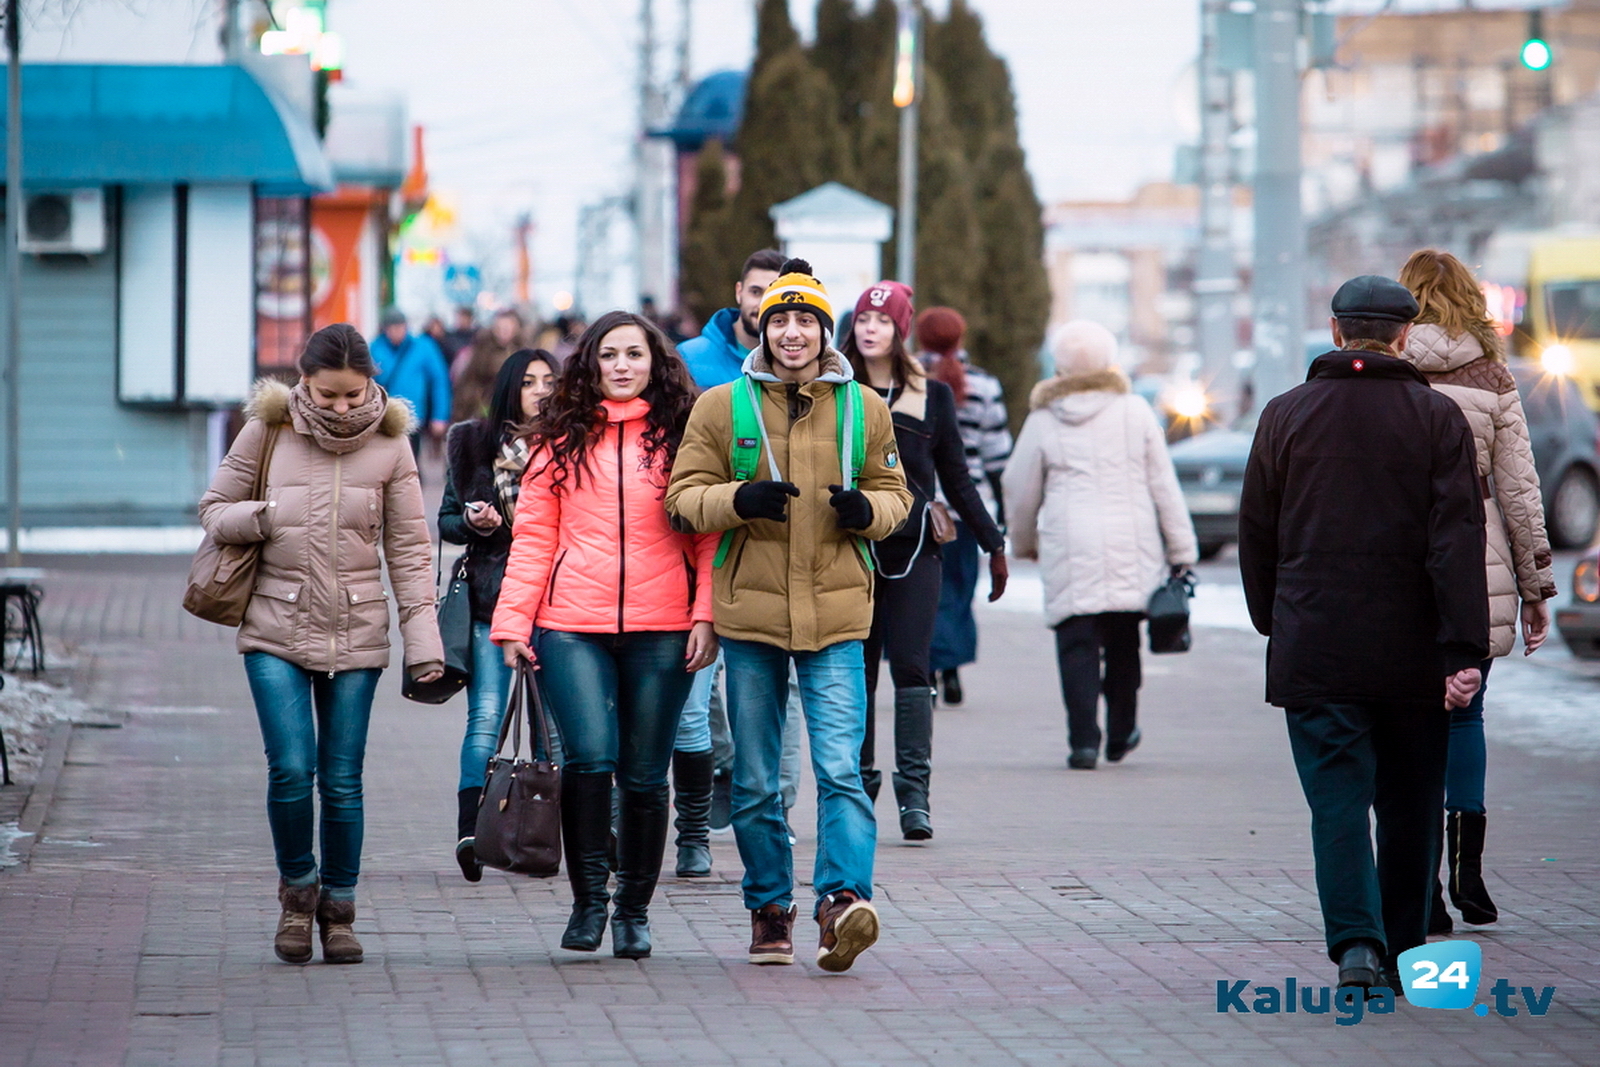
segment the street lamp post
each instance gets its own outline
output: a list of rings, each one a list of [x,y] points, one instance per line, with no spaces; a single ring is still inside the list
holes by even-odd
[[[896,263],[897,280],[914,289],[915,283],[916,247],[916,213],[918,170],[918,103],[920,48],[920,14],[916,0],[900,0],[894,88],[894,103],[899,110],[900,196]]]
[[[1296,384],[1304,360],[1305,300],[1305,240],[1300,197],[1301,166],[1300,80],[1298,58],[1301,0],[1257,0],[1254,21],[1255,93],[1257,156],[1254,192],[1254,254],[1252,292],[1255,361],[1253,380],[1255,409]]]
[[[5,236],[7,345],[5,371],[6,401],[6,470],[8,497],[8,566],[20,566],[20,459],[19,404],[21,357],[21,275],[20,230],[23,210],[22,181],[21,54],[19,0],[5,0],[5,34],[8,60],[7,83],[7,144]]]

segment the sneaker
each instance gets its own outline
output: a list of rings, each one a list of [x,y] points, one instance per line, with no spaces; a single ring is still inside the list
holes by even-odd
[[[719,835],[731,832],[731,775],[725,771],[718,771],[713,775],[712,790],[712,799],[709,820],[710,833]]]
[[[875,943],[879,936],[880,926],[879,916],[872,904],[851,891],[845,890],[827,896],[820,901],[816,918],[820,928],[817,962],[825,971],[840,972],[848,970],[857,956]]]
[[[1096,766],[1098,754],[1098,749],[1084,747],[1086,748],[1073,749],[1068,758],[1068,765],[1070,769],[1087,770],[1093,770]]]
[[[1142,739],[1142,730],[1136,727],[1129,736],[1124,744],[1119,748],[1113,748],[1109,743],[1106,749],[1105,758],[1108,763],[1118,763],[1130,752],[1137,748]]]
[[[751,912],[752,940],[749,952],[749,962],[760,965],[793,964],[794,960],[792,933],[797,914],[797,906],[792,904],[787,909],[774,903]]]

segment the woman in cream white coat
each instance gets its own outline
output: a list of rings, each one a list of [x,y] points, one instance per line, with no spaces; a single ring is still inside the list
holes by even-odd
[[[1063,698],[1067,709],[1071,768],[1094,769],[1103,737],[1097,723],[1098,699],[1103,691],[1107,702],[1106,760],[1118,763],[1142,739],[1135,720],[1140,673],[1139,626],[1150,596],[1168,573],[1181,573],[1197,560],[1196,539],[1159,422],[1147,402],[1131,393],[1128,379],[1115,364],[1116,340],[1108,330],[1093,322],[1077,321],[1062,327],[1053,342],[1057,376],[1034,387],[1029,413],[1003,477],[1014,555],[1041,563],[1047,622],[1055,629]]]
[[[1404,356],[1426,375],[1434,388],[1452,397],[1461,407],[1475,438],[1478,472],[1484,484],[1492,656],[1480,666],[1485,683],[1467,707],[1452,710],[1446,782],[1447,858],[1451,899],[1469,924],[1496,922],[1497,911],[1482,880],[1481,865],[1486,819],[1484,802],[1486,755],[1483,720],[1484,694],[1492,661],[1512,651],[1520,615],[1526,655],[1538,649],[1548,635],[1550,615],[1546,601],[1556,594],[1539,484],[1522,404],[1478,283],[1457,257],[1445,252],[1424,249],[1411,255],[1398,278],[1414,294],[1421,310],[1409,334]],[[1450,932],[1452,924],[1437,882],[1430,918],[1430,933]]]

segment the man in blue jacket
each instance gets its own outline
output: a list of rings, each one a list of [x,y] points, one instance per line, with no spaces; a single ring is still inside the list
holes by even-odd
[[[697,386],[703,391],[735,380],[741,375],[744,359],[759,341],[758,321],[759,307],[769,285],[777,278],[785,257],[776,250],[764,249],[751,254],[744,263],[740,278],[735,287],[735,306],[718,310],[705,325],[700,336],[678,344],[678,353],[685,362]]]
[[[393,306],[383,313],[380,321],[381,333],[371,342],[371,353],[378,367],[377,381],[390,395],[406,400],[416,412],[418,429],[411,434],[413,452],[419,452],[423,429],[437,441],[442,441],[448,426],[452,401],[452,393],[448,365],[436,342],[426,335],[409,334],[405,313]]]

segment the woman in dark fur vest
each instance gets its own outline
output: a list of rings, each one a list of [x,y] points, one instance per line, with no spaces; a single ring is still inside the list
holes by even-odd
[[[467,881],[479,882],[483,870],[474,853],[473,832],[487,766],[497,744],[501,716],[512,675],[498,647],[488,637],[510,549],[512,520],[529,453],[527,436],[541,403],[551,390],[556,362],[545,350],[520,349],[506,359],[495,377],[487,417],[458,423],[448,431],[446,483],[437,520],[442,541],[466,545],[465,562],[473,624],[467,725],[460,752],[456,858]]]

